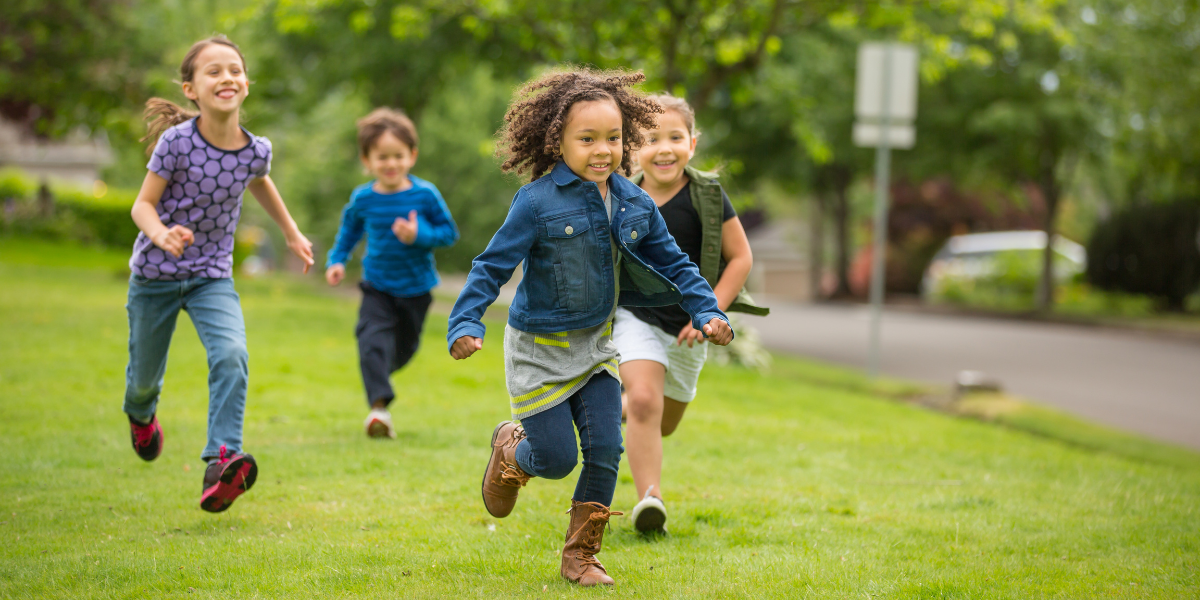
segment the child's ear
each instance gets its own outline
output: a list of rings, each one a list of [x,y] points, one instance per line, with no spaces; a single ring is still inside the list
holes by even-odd
[[[413,148],[411,152],[412,156],[412,161],[414,165],[417,161],[419,154],[419,149],[415,148]]]
[[[194,101],[198,100],[198,94],[195,92],[193,84],[190,82],[183,82],[181,85],[184,95],[190,100]]]
[[[697,145],[699,134],[695,134],[690,136],[691,137],[690,146],[689,152],[691,156],[694,156]]]
[[[361,154],[359,157],[365,173],[369,175],[371,173],[370,168],[368,156],[365,154]]]

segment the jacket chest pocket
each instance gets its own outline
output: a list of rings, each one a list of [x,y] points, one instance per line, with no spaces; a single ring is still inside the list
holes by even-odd
[[[553,249],[553,269],[557,293],[557,306],[570,312],[583,312],[590,308],[591,287],[599,283],[591,281],[590,273],[595,270],[596,258],[596,244],[591,235],[584,235],[590,231],[591,226],[585,212],[581,211],[548,218],[545,222],[546,234]]]
[[[631,249],[636,248],[648,233],[649,225],[649,216],[643,216],[641,217],[632,217],[621,224],[620,232],[621,240],[625,245]]]

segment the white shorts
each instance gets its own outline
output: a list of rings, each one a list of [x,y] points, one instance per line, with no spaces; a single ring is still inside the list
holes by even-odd
[[[612,339],[620,354],[620,364],[637,360],[650,360],[662,364],[666,369],[664,384],[664,396],[685,403],[694,400],[699,375],[707,357],[707,342],[696,343],[693,347],[676,344],[677,337],[639,319],[626,309],[618,307],[614,319]]]

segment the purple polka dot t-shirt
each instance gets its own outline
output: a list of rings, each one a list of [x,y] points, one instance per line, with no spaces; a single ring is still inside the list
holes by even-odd
[[[157,206],[159,216],[165,226],[181,225],[193,231],[195,240],[178,259],[156,247],[144,233],[139,234],[134,246],[130,267],[133,273],[153,280],[185,280],[193,277],[226,278],[232,277],[234,234],[240,216],[243,192],[252,178],[265,176],[270,172],[271,146],[269,140],[251,134],[243,128],[250,140],[245,147],[235,150],[225,150],[214,147],[203,138],[196,127],[196,118],[168,129],[162,134],[147,166],[148,170],[166,179],[168,184]]]

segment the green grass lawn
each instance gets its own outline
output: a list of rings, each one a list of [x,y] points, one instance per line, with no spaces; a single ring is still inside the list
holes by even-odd
[[[619,584],[612,590],[583,590],[559,580],[558,562],[574,480],[532,480],[510,518],[494,520],[483,509],[478,488],[493,425],[507,417],[499,322],[492,322],[485,350],[468,361],[453,362],[444,349],[445,314],[430,314],[425,345],[412,364],[396,376],[398,440],[369,440],[360,429],[365,414],[353,335],[357,300],[288,277],[238,281],[248,328],[252,375],[244,439],[261,466],[258,484],[228,511],[214,516],[198,509],[207,400],[204,352],[185,316],[176,330],[159,417],[165,430],[165,453],[151,464],[133,454],[121,405],[127,352],[123,254],[0,238],[0,597],[188,597],[236,598],[415,597],[572,597],[611,594],[642,597],[917,598],[1176,598],[1200,596],[1200,458],[1141,460],[972,420],[958,419],[884,398],[903,384],[882,389],[848,371],[779,356],[770,375],[710,366],[702,376],[700,393],[678,433],[665,442],[670,537],[656,541],[640,538],[626,519],[614,518],[601,558]],[[637,499],[624,465],[613,508],[628,511]]]

